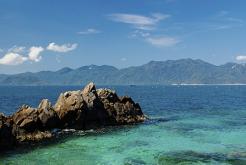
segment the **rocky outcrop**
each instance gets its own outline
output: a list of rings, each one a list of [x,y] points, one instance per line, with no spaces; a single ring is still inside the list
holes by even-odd
[[[12,120],[9,118],[8,118],[1,113],[0,114],[0,151],[5,150],[3,149],[7,149],[9,148],[15,144],[15,138],[12,132]]]
[[[100,89],[98,90],[97,91],[98,95],[102,102],[104,106],[104,108],[107,112],[110,120],[110,124],[118,124],[116,125],[125,124],[129,124],[134,123],[141,122],[145,120],[145,116],[144,116],[140,107],[139,104],[134,102],[131,98],[126,96],[120,97],[119,98],[115,92],[109,89]]]
[[[60,120],[57,114],[51,104],[52,103],[47,100],[49,99],[43,99],[39,105],[38,108],[38,115],[39,113],[38,117],[41,123],[43,128],[46,129],[50,129],[55,128],[60,126]]]
[[[94,83],[90,83],[82,90],[65,92],[60,94],[59,98],[54,106],[46,99],[42,100],[37,108],[33,108],[24,104],[19,110],[10,117],[6,117],[2,114],[0,114],[0,148],[5,148],[25,142],[38,142],[43,140],[52,138],[56,135],[54,130],[70,129],[83,130],[102,127],[110,125],[119,125],[143,122],[145,117],[141,110],[139,104],[135,103],[131,98],[126,96],[119,98],[115,92],[109,89],[99,89],[97,90]]]
[[[41,127],[41,123],[38,117],[38,110],[34,108],[30,107],[27,105],[23,105],[12,117],[14,125],[19,128],[19,129],[27,132],[31,132],[37,129],[40,129]]]
[[[81,91],[67,91],[69,92],[61,93],[54,107],[55,111],[59,117],[62,127],[69,128],[75,127],[78,129],[83,128],[83,124],[84,116],[86,108],[87,108],[83,99]]]
[[[87,107],[87,109],[85,115],[85,124],[86,122],[85,128],[89,129],[90,128],[100,127],[103,126],[108,125],[108,116],[107,112],[104,107],[104,106],[99,97],[97,93],[95,85],[93,83],[89,83],[82,91],[82,95]]]

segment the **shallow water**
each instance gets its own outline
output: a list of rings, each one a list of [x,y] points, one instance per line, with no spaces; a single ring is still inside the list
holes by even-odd
[[[119,95],[129,95],[133,97],[135,101],[139,102],[145,114],[149,115],[151,119],[143,124],[113,128],[107,128],[97,133],[92,131],[87,133],[77,134],[51,145],[33,147],[32,150],[24,150],[8,153],[0,158],[0,164],[42,164],[46,163],[51,164],[84,164],[88,165],[92,164],[119,165],[123,164],[127,165],[154,164],[233,164],[237,165],[246,164],[246,86],[136,86],[132,87],[128,86],[113,86]],[[13,113],[19,105],[26,103],[36,107],[41,98],[49,98],[54,104],[60,92],[68,90],[80,89],[80,87],[69,87],[0,87],[0,111],[9,114]]]

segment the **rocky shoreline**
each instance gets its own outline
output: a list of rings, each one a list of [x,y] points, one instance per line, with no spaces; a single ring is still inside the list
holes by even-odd
[[[96,89],[95,84],[90,82],[83,90],[65,92],[60,94],[59,98],[54,106],[46,99],[42,100],[37,108],[33,108],[27,105],[21,106],[17,112],[10,116],[4,116],[4,114],[0,113],[0,151],[2,151],[16,147],[24,143],[35,143],[54,138],[57,134],[57,132],[67,129],[82,130],[95,129],[110,126],[131,124],[143,122],[146,118],[143,113],[139,104],[134,102],[131,98],[126,96],[118,97],[116,93],[109,89]]]

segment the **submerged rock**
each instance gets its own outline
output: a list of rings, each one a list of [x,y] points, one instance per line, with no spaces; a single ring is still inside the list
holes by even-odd
[[[27,105],[23,105],[19,110],[10,117],[6,117],[2,114],[0,114],[0,148],[4,148],[8,145],[9,146],[25,142],[37,142],[54,137],[55,133],[51,130],[62,130],[66,129],[83,130],[87,130],[93,128],[98,128],[110,125],[117,125],[137,123],[145,121],[145,117],[141,110],[139,104],[135,103],[131,98],[126,96],[119,98],[115,92],[109,89],[96,89],[95,83],[90,83],[82,90],[65,92],[60,94],[59,98],[54,106],[46,99],[42,100],[37,108],[33,108]]]
[[[238,165],[242,165],[246,164],[246,159],[245,155],[241,155],[240,157],[231,155],[232,154],[213,153],[203,153],[191,151],[179,151],[175,152],[171,152],[163,154],[159,156],[158,157],[158,164],[160,165],[164,165],[183,164],[227,164]]]
[[[126,158],[124,161],[124,165],[146,165],[147,163],[140,159]]]
[[[55,136],[49,131],[41,131],[37,130],[37,131],[29,133],[22,134],[16,137],[18,142],[21,143],[30,142],[34,143],[32,142],[39,142],[45,140],[50,139]]]

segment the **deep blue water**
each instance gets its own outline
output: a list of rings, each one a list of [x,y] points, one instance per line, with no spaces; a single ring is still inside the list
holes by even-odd
[[[141,105],[143,112],[148,115],[151,119],[144,124],[117,129],[111,128],[103,133],[94,133],[81,136],[77,136],[54,145],[36,148],[31,151],[20,153],[12,153],[0,159],[0,163],[27,164],[41,164],[45,163],[60,164],[148,164],[209,164],[246,164],[246,86],[104,86],[115,89],[118,95],[128,95]],[[60,93],[69,90],[77,90],[83,88],[75,86],[57,86],[47,87],[0,87],[0,111],[8,115],[16,111],[19,106],[23,104],[27,104],[36,107],[42,98],[47,98],[54,104]]]

